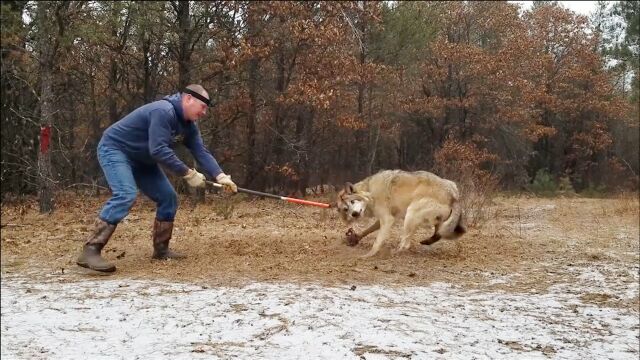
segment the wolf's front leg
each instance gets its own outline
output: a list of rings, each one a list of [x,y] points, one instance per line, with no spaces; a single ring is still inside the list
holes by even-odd
[[[380,230],[373,245],[371,250],[366,254],[360,257],[367,258],[377,254],[385,240],[388,238],[392,228],[394,218],[391,215],[386,217],[380,217],[379,224]]]

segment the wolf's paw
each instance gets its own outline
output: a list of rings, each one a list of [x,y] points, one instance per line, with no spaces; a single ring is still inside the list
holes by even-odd
[[[457,238],[465,234],[467,231],[464,225],[458,224],[455,228],[454,230],[455,238]]]
[[[421,241],[420,243],[424,245],[431,245],[441,239],[441,237],[439,234],[435,233],[432,237]]]
[[[392,251],[392,255],[395,255],[400,254],[409,250],[410,246],[410,244],[405,244],[407,245],[401,245],[396,248]]]
[[[356,246],[362,238],[352,229],[354,228],[349,228],[347,232],[346,233],[346,242],[348,246]]]
[[[358,257],[361,259],[366,259],[371,257],[377,254],[377,251],[374,251],[372,250],[367,253]]]

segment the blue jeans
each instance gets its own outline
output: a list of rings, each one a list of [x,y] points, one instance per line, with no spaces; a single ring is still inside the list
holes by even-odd
[[[99,215],[102,220],[113,225],[117,224],[127,216],[137,196],[138,188],[147,196],[157,204],[156,219],[160,221],[173,221],[177,211],[177,195],[167,177],[157,164],[146,164],[134,161],[125,155],[122,151],[104,146],[99,143],[97,154],[98,160],[105,175],[112,192],[112,196],[103,207]]]

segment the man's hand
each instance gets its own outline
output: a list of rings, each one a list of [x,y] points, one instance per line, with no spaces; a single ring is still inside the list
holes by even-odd
[[[235,193],[237,193],[237,185],[231,180],[231,176],[221,173],[216,178],[217,182],[225,187],[225,189],[230,190]]]
[[[198,172],[194,169],[189,169],[188,173],[183,177],[190,186],[196,188],[205,186],[205,182],[206,178],[203,174]]]

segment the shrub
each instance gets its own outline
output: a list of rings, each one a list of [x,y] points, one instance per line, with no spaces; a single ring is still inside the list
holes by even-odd
[[[555,195],[558,190],[558,185],[549,172],[546,168],[538,170],[534,178],[532,183],[528,186],[528,190],[538,195],[545,196],[551,196]]]
[[[489,213],[488,208],[498,188],[499,179],[489,171],[485,169],[486,165],[496,161],[498,157],[484,149],[480,149],[474,143],[468,142],[464,143],[449,138],[435,154],[435,164],[434,171],[437,175],[456,182],[460,192],[464,223],[468,228],[479,228],[492,217]]]

